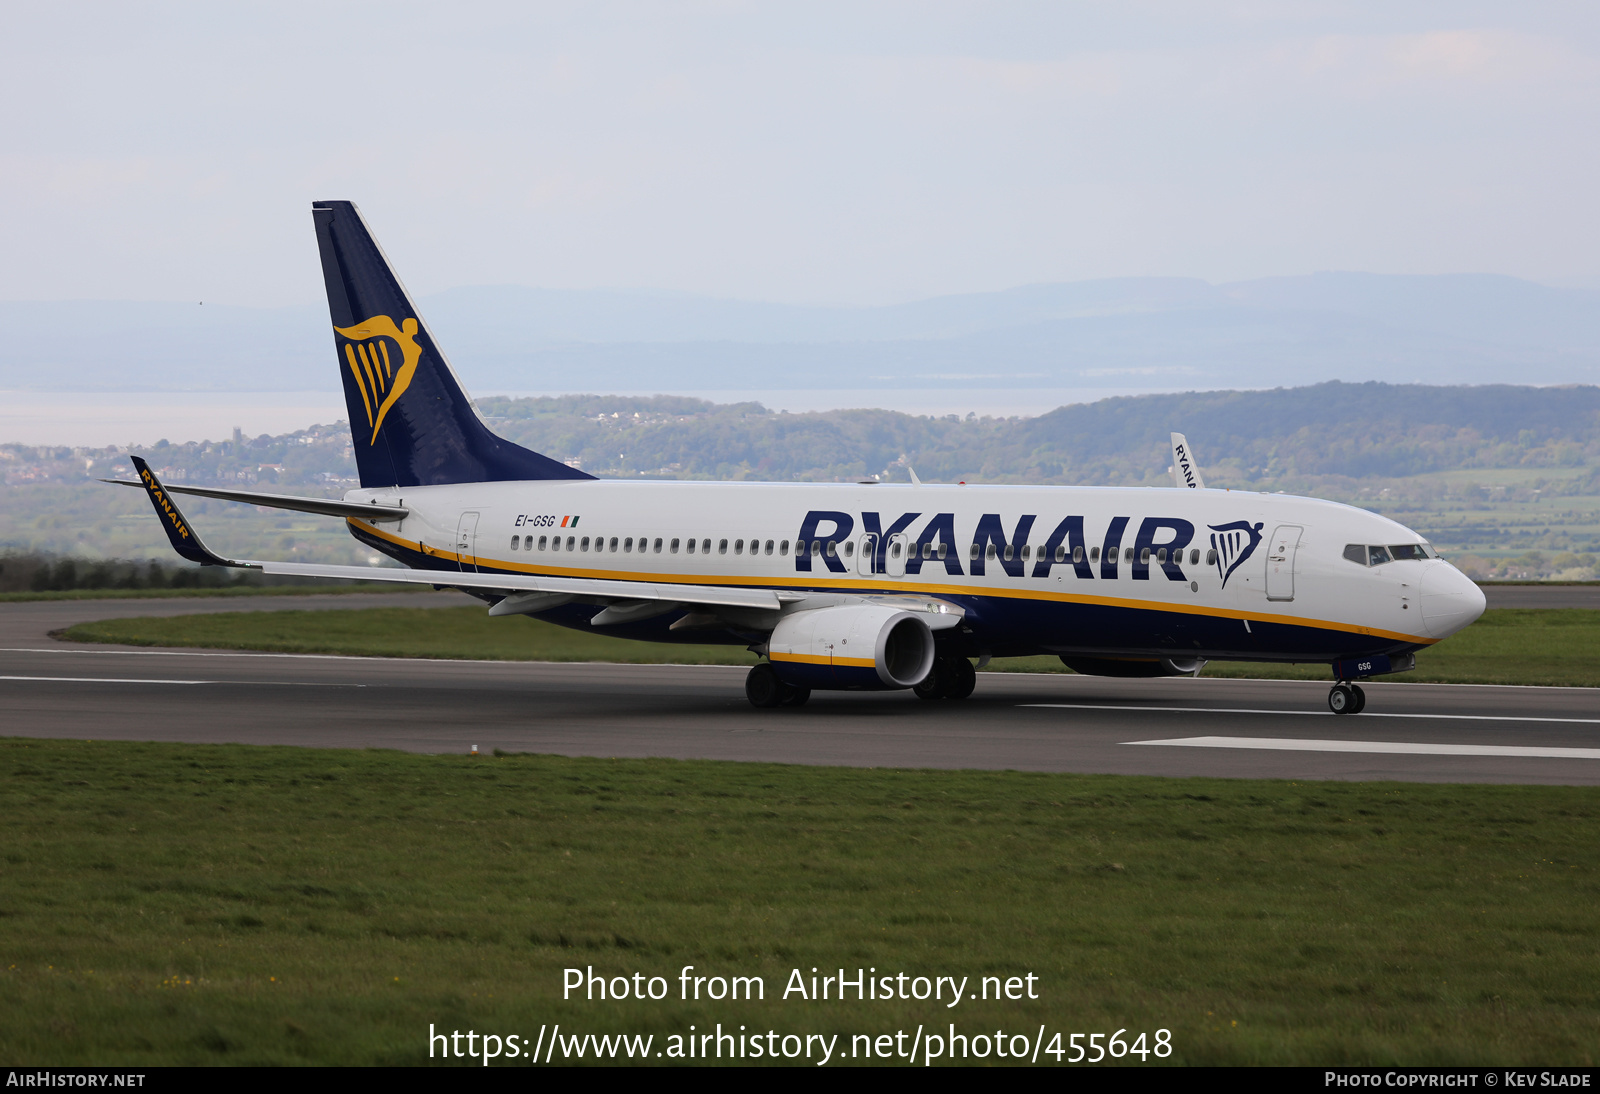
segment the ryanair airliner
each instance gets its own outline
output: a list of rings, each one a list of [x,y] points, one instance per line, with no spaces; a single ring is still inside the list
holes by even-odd
[[[1410,529],[1360,509],[1303,497],[1205,488],[1186,441],[1174,434],[1174,489],[603,480],[498,437],[486,426],[352,202],[314,203],[313,214],[361,486],[337,500],[164,484],[141,458],[134,466],[178,554],[194,562],[305,576],[417,583],[460,589],[486,602],[490,616],[529,615],[565,626],[646,641],[735,644],[760,658],[746,677],[746,695],[756,707],[797,706],[815,689],[909,689],[928,701],[970,696],[977,668],[993,657],[1051,654],[1079,673],[1126,677],[1197,674],[1208,659],[1320,663],[1332,668],[1331,710],[1356,714],[1366,703],[1358,680],[1414,667],[1414,653],[1476,621],[1486,607],[1482,592]],[[230,559],[209,551],[175,504],[173,493],[342,517],[355,539],[405,564],[402,570]]]

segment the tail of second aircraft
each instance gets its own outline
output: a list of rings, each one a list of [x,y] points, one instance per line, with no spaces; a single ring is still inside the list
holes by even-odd
[[[585,479],[593,477],[494,435],[482,421],[354,204],[346,201],[314,202],[313,213],[360,482],[365,487],[438,485],[470,482],[545,479]]]

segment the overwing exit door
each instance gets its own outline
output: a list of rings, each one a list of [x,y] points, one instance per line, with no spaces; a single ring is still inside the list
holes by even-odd
[[[1275,529],[1269,541],[1266,566],[1266,598],[1270,601],[1292,601],[1295,596],[1295,567],[1298,544],[1303,531],[1302,526],[1282,525]]]
[[[475,549],[476,529],[480,513],[472,511],[462,513],[459,521],[456,540],[456,551],[460,568],[464,572],[477,572],[475,561]]]

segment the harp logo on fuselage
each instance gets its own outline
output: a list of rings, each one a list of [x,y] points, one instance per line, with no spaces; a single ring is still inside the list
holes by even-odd
[[[390,316],[378,315],[348,327],[334,329],[341,338],[346,362],[361,396],[371,434],[369,445],[375,444],[386,416],[412,382],[422,354],[422,349],[415,339],[420,326],[415,318],[404,318],[398,326]]]

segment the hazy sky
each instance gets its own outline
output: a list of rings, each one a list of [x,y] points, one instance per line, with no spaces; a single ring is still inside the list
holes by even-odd
[[[493,282],[552,287],[642,287],[788,301],[872,303],[1046,281],[1154,274],[1224,280],[1332,269],[1419,273],[1489,271],[1547,280],[1600,275],[1600,6],[1593,3],[1261,2],[972,3],[344,4],[10,4],[0,25],[0,299],[120,298],[274,305],[322,299],[308,205],[318,197],[356,200],[414,292]]]

